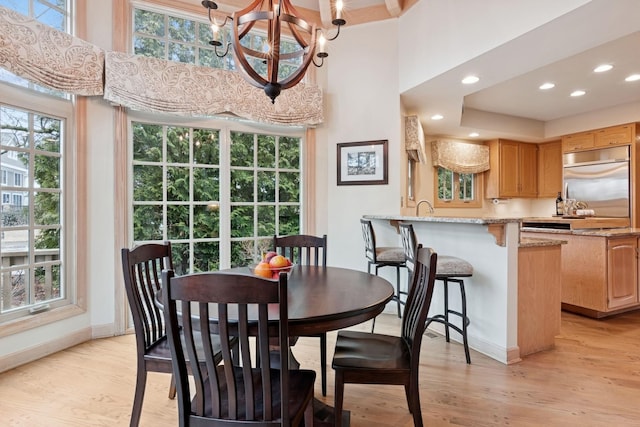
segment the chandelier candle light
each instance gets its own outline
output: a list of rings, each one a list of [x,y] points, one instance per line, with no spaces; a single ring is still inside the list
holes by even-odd
[[[325,42],[338,38],[341,26],[347,23],[342,17],[343,1],[339,0],[335,2],[335,18],[331,23],[338,28],[334,37],[324,37],[322,29],[317,29],[315,24],[310,24],[304,20],[288,0],[255,0],[245,8],[226,17],[220,25],[211,12],[219,7],[213,0],[202,0],[202,6],[208,9],[208,15],[213,33],[213,40],[209,42],[215,49],[215,54],[220,58],[225,57],[232,46],[236,66],[245,80],[254,86],[262,88],[273,103],[282,90],[293,87],[302,80],[308,67],[312,62],[317,67],[321,67],[328,54],[324,49]],[[262,52],[250,47],[250,32],[256,23],[265,28],[268,42]],[[220,30],[228,21],[232,22],[232,41],[228,42],[223,53],[218,53],[218,48],[222,46]],[[283,32],[292,36],[297,48],[292,50],[288,48],[281,51],[281,36]],[[314,54],[319,59],[319,63],[315,62]],[[281,67],[281,59],[287,66]],[[291,67],[292,63],[298,67]]]

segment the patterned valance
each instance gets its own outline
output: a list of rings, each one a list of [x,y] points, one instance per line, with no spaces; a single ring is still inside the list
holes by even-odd
[[[426,163],[426,155],[424,145],[424,135],[422,127],[417,116],[407,116],[405,119],[405,149],[409,158],[414,161],[418,161],[422,163]]]
[[[305,126],[313,126],[323,122],[323,102],[322,91],[318,86],[302,83],[283,91],[273,105],[262,90],[247,83],[238,73],[205,67],[115,52],[106,53],[97,46],[50,27],[7,8],[0,7],[0,67],[35,83],[72,94],[88,96],[102,94],[107,101],[137,110],[199,116],[210,116],[223,113],[230,113],[243,118],[263,123]]]
[[[17,75],[39,84],[58,90],[73,94],[89,96],[103,94],[103,81],[104,51],[98,47],[71,35],[57,30],[7,8],[0,7],[0,66]]]
[[[457,141],[441,140],[431,141],[431,145],[433,164],[436,167],[443,167],[457,173],[480,173],[489,170],[489,148],[484,145],[470,143]]]
[[[318,87],[302,83],[284,91],[273,105],[263,90],[250,85],[239,74],[235,72],[116,52],[108,52],[106,58],[106,73],[104,98],[112,102],[142,111],[167,112],[184,115],[195,115],[206,116],[224,113],[231,113],[244,118],[261,122],[280,124],[317,125],[323,121],[322,110],[322,92]]]

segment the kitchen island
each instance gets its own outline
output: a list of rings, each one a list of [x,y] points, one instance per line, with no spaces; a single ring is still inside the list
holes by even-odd
[[[640,309],[640,303],[638,267],[638,240],[640,236],[640,229],[627,227],[608,229],[574,229],[570,230],[540,229],[533,227],[522,227],[522,237],[559,238],[569,242],[562,247],[562,264],[561,268],[562,284],[562,309],[595,318],[602,318],[628,311]]]
[[[549,336],[553,337],[559,330],[560,309],[559,274],[540,275],[521,273],[527,269],[531,272],[553,269],[559,271],[561,237],[520,240],[520,230],[521,218],[478,217],[473,218],[457,217],[382,215],[365,215],[364,218],[374,221],[377,243],[382,246],[401,246],[401,241],[397,229],[398,222],[408,222],[413,224],[418,240],[423,246],[432,247],[438,254],[457,256],[470,262],[474,268],[474,276],[466,278],[467,310],[471,322],[468,333],[470,347],[503,363],[513,363],[519,361],[525,354],[553,347],[553,342],[549,343]],[[518,295],[520,286],[528,292],[527,298],[537,298],[538,304],[530,303],[528,307],[538,307],[523,314],[519,306]],[[431,313],[441,313],[443,309],[442,286],[436,286],[432,302]],[[459,307],[459,295],[455,292],[450,292],[450,303],[452,307]],[[550,322],[538,322],[539,316],[551,316]],[[442,325],[432,323],[431,327],[440,332],[444,331]],[[519,259],[525,259],[527,264],[519,267]],[[519,328],[526,332],[527,344],[523,341],[525,332],[519,333]],[[535,267],[536,262],[543,262],[544,266]],[[539,300],[539,295],[547,295],[547,299]],[[522,283],[523,276],[528,279],[529,283]],[[528,257],[522,258],[524,252],[528,252]],[[459,340],[454,332],[452,339]],[[519,349],[522,343],[524,350]]]

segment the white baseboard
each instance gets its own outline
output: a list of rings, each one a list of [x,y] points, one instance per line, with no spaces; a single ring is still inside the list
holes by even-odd
[[[92,338],[91,333],[91,329],[87,327],[62,337],[56,337],[50,341],[38,344],[18,352],[9,354],[0,358],[0,372],[2,372],[33,361],[89,340]]]
[[[92,326],[91,331],[91,338],[94,339],[104,338],[111,337],[116,335],[115,330],[115,325],[112,323],[109,324],[97,325]]]

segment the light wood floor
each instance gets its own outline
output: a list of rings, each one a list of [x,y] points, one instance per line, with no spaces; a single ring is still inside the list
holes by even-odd
[[[555,349],[530,356],[518,364],[506,366],[476,352],[472,352],[472,365],[465,365],[463,348],[457,343],[447,344],[443,337],[425,338],[422,351],[420,373],[422,411],[426,426],[640,426],[640,313],[622,315],[611,319],[598,321],[563,313],[562,329]],[[0,375],[0,425],[37,427],[74,426],[128,426],[135,376],[135,343],[132,335],[89,342],[4,373]],[[344,407],[351,411],[352,427],[413,426],[402,387],[393,386],[368,386],[346,385]],[[173,426],[177,423],[175,402],[167,398],[169,375],[149,374],[141,426]],[[293,350],[303,367],[318,368],[318,339],[302,338]],[[376,332],[398,334],[400,321],[392,315],[382,314],[376,324]],[[333,374],[329,367],[329,394],[325,400],[331,404],[333,400]],[[319,379],[316,383],[316,396],[321,396]],[[330,333],[329,348],[333,348],[334,333]],[[367,323],[358,327],[367,330],[371,325]]]

